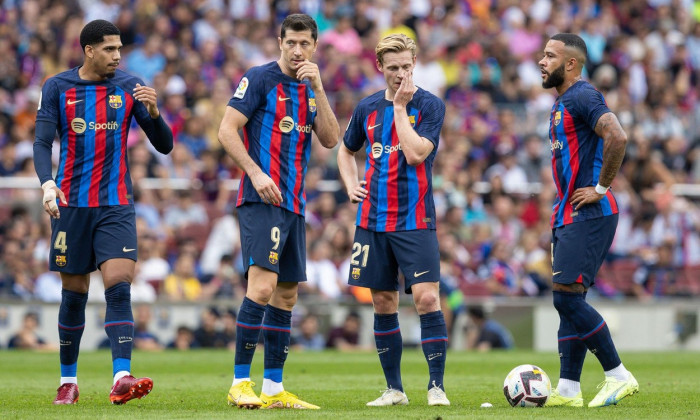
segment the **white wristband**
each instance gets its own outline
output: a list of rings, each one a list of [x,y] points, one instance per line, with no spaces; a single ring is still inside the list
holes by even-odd
[[[602,195],[606,194],[609,188],[610,187],[605,187],[599,184],[598,183],[595,187],[595,192],[601,195]]]

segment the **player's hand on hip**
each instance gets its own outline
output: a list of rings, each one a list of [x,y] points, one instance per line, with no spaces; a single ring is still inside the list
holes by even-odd
[[[572,195],[570,201],[571,205],[574,206],[574,210],[577,210],[585,205],[597,203],[605,197],[605,194],[599,194],[595,191],[595,187],[587,187],[576,189]]]
[[[350,190],[349,189],[348,195],[350,199],[351,203],[358,203],[367,198],[368,190],[363,187],[368,183],[364,180],[362,180]]]
[[[157,105],[157,95],[156,90],[152,88],[147,86],[143,86],[137,83],[133,91],[134,95],[133,94],[133,98],[143,103],[146,107],[152,119],[158,118],[160,114]]]
[[[308,79],[311,83],[312,89],[316,90],[322,88],[322,83],[319,69],[317,64],[310,61],[307,59],[297,65],[297,79],[301,80]]]
[[[399,88],[396,92],[394,97],[393,102],[395,106],[401,106],[405,107],[411,100],[415,91],[415,86],[412,79],[412,71],[407,71],[404,76],[402,80]]]
[[[249,176],[254,187],[263,201],[268,204],[279,205],[283,202],[283,198],[279,189],[272,179],[267,175],[261,171],[257,173]]]
[[[67,202],[64,194],[57,186],[53,180],[50,180],[41,185],[44,192],[42,201],[44,209],[52,218],[60,218],[60,212],[56,200],[57,196],[63,204],[67,204]]]

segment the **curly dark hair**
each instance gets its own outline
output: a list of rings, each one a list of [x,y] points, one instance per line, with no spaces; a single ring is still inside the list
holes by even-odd
[[[115,35],[120,35],[120,31],[115,25],[108,21],[100,19],[94,20],[85,25],[80,34],[80,41],[81,47],[84,51],[86,46],[98,44],[104,41],[104,36]]]

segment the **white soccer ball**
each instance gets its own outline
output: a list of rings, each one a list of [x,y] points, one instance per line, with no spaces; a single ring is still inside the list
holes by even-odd
[[[540,368],[534,365],[526,364],[515,367],[509,372],[504,382],[504,395],[512,407],[540,407],[544,406],[551,392],[551,385],[550,380],[546,373]]]

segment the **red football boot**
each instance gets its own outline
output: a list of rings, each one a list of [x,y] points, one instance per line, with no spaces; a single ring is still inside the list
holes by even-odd
[[[79,394],[78,385],[74,383],[66,383],[57,388],[57,395],[52,404],[59,405],[68,405],[77,403],[79,398]]]
[[[150,393],[153,387],[153,382],[151,378],[136,378],[130,375],[120,378],[114,385],[110,393],[110,401],[114,404],[118,405],[123,404],[135,398],[140,399]]]

